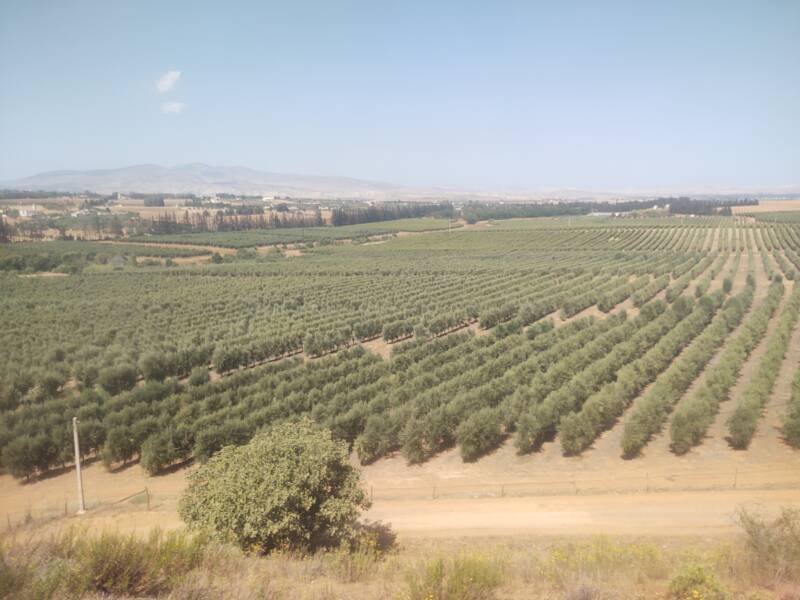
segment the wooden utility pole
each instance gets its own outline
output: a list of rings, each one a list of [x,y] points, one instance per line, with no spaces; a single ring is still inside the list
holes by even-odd
[[[78,495],[78,509],[77,514],[80,515],[85,513],[85,506],[81,470],[81,465],[80,450],[78,428],[78,418],[74,416],[72,420],[73,428],[74,448]]]

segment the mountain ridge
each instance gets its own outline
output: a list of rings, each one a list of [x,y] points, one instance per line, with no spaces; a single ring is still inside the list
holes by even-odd
[[[318,198],[346,198],[367,200],[448,198],[453,200],[514,201],[572,201],[650,198],[685,195],[697,197],[746,196],[800,197],[800,185],[749,187],[713,185],[682,185],[620,188],[616,190],[594,190],[568,187],[527,190],[514,186],[496,190],[460,188],[453,186],[408,186],[343,176],[305,175],[268,172],[241,166],[215,166],[198,161],[170,167],[147,163],[117,168],[82,170],[54,170],[11,181],[0,182],[0,187],[22,190],[112,193],[193,193],[203,195],[227,193]]]
[[[84,170],[57,170],[40,173],[13,181],[3,182],[3,186],[18,189],[73,192],[90,191],[99,193],[130,192],[151,193],[191,193],[204,194],[228,192],[244,194],[276,194],[324,196],[350,195],[361,196],[379,195],[401,187],[386,183],[339,176],[303,175],[267,172],[240,166],[215,166],[196,162],[171,167],[149,164],[133,165],[119,168]]]

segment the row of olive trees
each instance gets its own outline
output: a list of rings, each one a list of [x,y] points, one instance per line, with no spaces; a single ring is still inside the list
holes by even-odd
[[[679,321],[691,308],[691,302],[682,302],[674,309],[666,310],[663,302],[657,301],[646,306],[631,323],[633,327],[614,345],[599,348],[600,353],[596,360],[574,371],[564,383],[553,389],[540,401],[534,404],[518,421],[516,445],[520,453],[538,450],[543,443],[554,436],[560,419],[566,415],[581,409],[583,402],[603,385],[614,380],[619,369],[649,349]]]
[[[504,403],[520,383],[526,369],[542,368],[548,360],[556,360],[563,355],[564,343],[578,349],[577,339],[589,328],[582,324],[577,327],[566,326],[554,332],[550,320],[532,325],[525,334],[528,342],[521,342],[519,334],[510,334],[507,338],[498,337],[498,346],[510,342],[506,351],[478,369],[475,377],[466,386],[464,381],[460,388],[438,389],[415,406],[400,434],[403,455],[411,462],[421,462],[436,453],[458,443],[464,460],[474,460],[497,446],[509,427]],[[487,416],[486,420],[478,419],[477,414]],[[570,332],[580,332],[574,337]]]
[[[769,322],[777,307],[784,292],[783,285],[779,283],[772,283],[766,298],[747,320],[735,338],[727,343],[718,363],[707,372],[705,380],[696,392],[685,399],[676,410],[670,426],[671,448],[677,454],[684,454],[701,442],[719,410],[719,404],[728,399],[731,390],[736,382],[741,368],[747,358],[766,333]]]
[[[764,406],[773,389],[800,312],[800,287],[796,287],[783,309],[777,327],[770,337],[766,351],[759,363],[755,374],[748,382],[733,413],[728,421],[731,445],[737,449],[745,449],[751,441]]]
[[[601,294],[596,304],[600,310],[606,313],[610,312],[613,308],[636,293],[642,288],[648,285],[650,281],[649,274],[638,278],[632,282]]]
[[[402,420],[397,439],[402,453],[410,463],[419,463],[456,443],[457,431],[461,422],[474,412],[485,406],[495,406],[514,390],[524,375],[525,367],[533,371],[559,359],[567,348],[574,350],[590,339],[595,332],[585,321],[573,327],[569,325],[554,331],[551,326],[532,326],[525,334],[517,333],[504,338],[496,336],[494,344],[484,346],[484,361],[476,369],[455,378],[440,371],[447,379],[439,385],[419,394],[395,413]],[[372,432],[365,431],[366,437]]]
[[[356,438],[355,447],[362,463],[369,463],[394,450],[405,447],[405,453],[410,460],[420,462],[441,449],[432,437],[425,434],[422,424],[428,419],[427,414],[460,395],[477,394],[496,385],[499,379],[510,384],[512,389],[529,384],[532,376],[579,349],[598,335],[612,326],[608,321],[594,322],[590,319],[579,319],[554,330],[550,320],[531,325],[526,332],[500,338],[494,336],[476,337],[445,352],[422,358],[398,375],[400,386],[391,386],[369,400],[363,432]],[[392,364],[407,357],[402,354],[392,359]],[[440,356],[449,354],[444,361]]]
[[[636,307],[640,307],[655,297],[660,292],[668,286],[670,282],[670,274],[665,274],[658,277],[633,295],[633,302]]]
[[[353,399],[341,400],[348,395],[354,397],[369,391],[378,380],[387,386],[390,373],[384,361],[359,347],[355,347],[308,364],[298,360],[275,363],[235,375],[212,384],[188,390],[179,400],[179,408],[171,411],[172,398],[168,398],[150,412],[162,415],[161,426],[141,442],[141,463],[148,472],[156,473],[171,465],[191,458],[203,462],[225,446],[243,444],[262,428],[304,414],[309,414],[315,420],[328,426],[341,438],[351,441],[355,434],[349,435],[337,418],[346,412]]]
[[[571,296],[565,299],[562,306],[561,313],[562,318],[568,318],[593,305],[598,304],[601,300],[605,299],[607,294],[613,294],[617,297],[616,290],[629,291],[628,278],[627,274],[623,276],[610,277],[609,281],[581,294]]]
[[[558,434],[564,455],[576,455],[588,448],[602,432],[611,428],[629,405],[675,358],[697,334],[704,329],[713,315],[706,303],[698,303],[690,313],[685,309],[693,304],[688,297],[680,297],[670,309],[679,317],[675,327],[667,333],[651,348],[638,358],[621,368],[617,374],[616,380],[608,383],[585,401],[581,410],[563,416],[559,423]]]
[[[730,311],[724,310],[717,314],[706,329],[691,343],[680,357],[665,371],[660,375],[648,393],[642,397],[625,425],[621,443],[623,456],[630,458],[637,456],[641,450],[662,427],[673,407],[723,342],[727,335],[740,321],[744,312],[741,302],[732,301],[729,303]],[[718,306],[724,294],[721,290],[699,300]]]
[[[784,436],[789,444],[795,448],[800,448],[800,369],[799,367],[793,379],[789,406],[783,427]]]
[[[728,257],[722,254],[713,266],[707,271],[703,277],[697,284],[695,288],[695,297],[699,298],[707,294],[713,281],[717,276],[726,262]],[[728,278],[724,284],[726,293],[732,288],[732,281]],[[737,255],[735,262],[738,267],[739,256]]]
[[[694,266],[694,267],[681,275],[670,284],[665,293],[665,298],[667,302],[672,303],[681,295],[691,282],[705,272],[715,261],[725,261],[726,255],[719,255],[716,259],[714,255],[708,255]]]

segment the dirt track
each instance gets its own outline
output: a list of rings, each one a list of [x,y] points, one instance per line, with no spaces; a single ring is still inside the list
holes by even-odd
[[[401,501],[378,502],[368,513],[368,518],[390,522],[395,529],[405,536],[436,537],[536,534],[547,535],[585,535],[589,534],[640,535],[724,535],[736,532],[735,513],[741,507],[757,508],[773,514],[781,506],[800,506],[800,493],[794,490],[754,492],[740,491],[695,493],[633,494],[621,496],[563,496],[540,498],[514,498]]]
[[[435,537],[525,534],[544,535],[632,534],[663,535],[724,535],[735,532],[734,515],[739,507],[749,507],[772,513],[784,506],[800,507],[800,468],[795,471],[796,488],[790,489],[723,489],[700,491],[660,491],[656,477],[650,477],[651,491],[646,493],[644,473],[639,484],[642,490],[622,492],[626,477],[604,478],[603,493],[581,492],[588,484],[587,476],[600,477],[598,472],[573,475],[580,488],[576,495],[568,476],[561,472],[561,491],[551,495],[519,496],[514,494],[542,492],[543,488],[527,489],[512,482],[520,479],[519,470],[510,465],[504,477],[509,483],[500,497],[500,486],[485,484],[474,488],[476,492],[493,493],[495,497],[469,497],[451,484],[446,475],[460,476],[461,483],[486,481],[475,472],[469,478],[452,467],[439,481],[434,500],[431,488],[405,488],[423,496],[407,498],[385,498],[385,494],[399,493],[383,487],[386,483],[373,468],[365,469],[365,484],[376,496],[373,506],[366,514],[367,519],[389,522],[402,537]],[[107,472],[96,462],[86,469],[84,479],[89,510],[83,517],[75,517],[75,480],[73,471],[29,485],[23,485],[6,476],[0,477],[0,513],[8,512],[8,522],[15,525],[23,522],[25,513],[30,510],[34,523],[46,529],[79,523],[92,527],[144,532],[154,527],[173,529],[182,525],[177,513],[177,500],[185,485],[186,469],[158,477],[147,477],[137,464],[115,474]],[[739,475],[740,485],[761,484],[777,475],[768,470]],[[144,494],[116,505],[111,502],[145,489],[149,490],[152,505],[148,511]],[[435,458],[449,465],[455,463],[450,456]],[[63,519],[65,500],[70,516]],[[415,468],[402,465],[410,476]]]

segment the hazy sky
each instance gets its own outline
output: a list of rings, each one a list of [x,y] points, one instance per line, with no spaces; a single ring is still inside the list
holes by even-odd
[[[144,163],[174,165],[197,161],[290,173],[342,175],[406,184],[538,189],[553,187],[616,189],[643,186],[713,184],[753,186],[800,184],[800,0],[576,2],[302,1],[263,2],[81,1],[0,0],[0,180],[47,170],[105,168]]]

